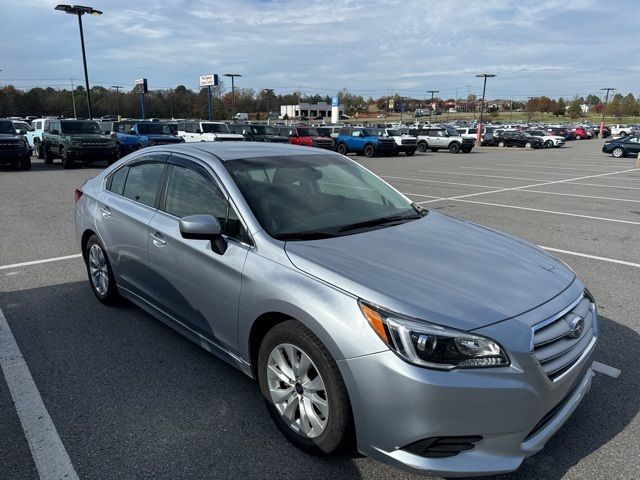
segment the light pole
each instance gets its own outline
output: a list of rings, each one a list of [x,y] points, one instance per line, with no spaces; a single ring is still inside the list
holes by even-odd
[[[116,85],[113,85],[110,87],[116,90],[117,116],[119,122],[120,119],[120,109],[119,94],[119,90],[124,87]]]
[[[231,78],[232,84],[232,119],[234,119],[236,113],[235,108],[236,110],[235,101],[235,95],[234,78],[237,77],[242,77],[242,75],[240,74],[231,73],[227,73],[223,75]]]
[[[431,90],[430,90],[426,92],[429,93],[431,93],[431,98],[430,111],[429,122],[431,125],[432,121],[433,105],[434,95],[435,93],[439,93],[439,91]]]
[[[91,7],[76,5],[68,5],[60,4],[55,7],[55,10],[59,10],[72,15],[77,15],[78,19],[80,34],[84,70],[87,101],[89,119],[92,119],[92,114],[90,93],[86,57],[83,32],[82,19],[83,14],[101,15],[103,11],[96,10]]]
[[[492,78],[498,76],[495,74],[490,74],[485,73],[476,75],[477,78],[484,78],[482,98],[481,105],[479,122],[477,130],[477,134],[476,145],[477,147],[481,146],[482,133],[483,127],[483,118],[485,98],[487,78]]]
[[[608,101],[608,97],[610,92],[616,90],[616,88],[606,87],[608,88],[602,88],[599,90],[606,91],[606,96],[603,110],[602,121],[600,126],[600,130],[599,137],[600,139],[604,138],[604,131],[605,119],[606,109]]]

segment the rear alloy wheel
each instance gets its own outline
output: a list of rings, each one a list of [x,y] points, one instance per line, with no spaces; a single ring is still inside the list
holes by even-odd
[[[577,134],[576,137],[575,136],[576,140],[580,140],[582,138],[581,135]]]
[[[338,153],[343,155],[347,155],[347,148],[346,144],[342,143],[339,143],[341,144],[338,144],[337,151]]]
[[[533,146],[531,142],[526,142],[524,146],[527,149],[531,149]]]
[[[625,155],[625,154],[624,150],[620,147],[617,147],[613,149],[612,153],[613,157],[618,158],[624,157]]]
[[[257,370],[260,389],[271,417],[282,432],[294,445],[310,453],[325,455],[340,449],[348,441],[352,431],[351,411],[345,386],[336,363],[324,346],[312,332],[295,320],[289,320],[277,325],[268,332],[262,342],[258,355]]]
[[[553,141],[549,140],[547,140],[544,145],[546,149],[547,148],[552,148],[554,145]]]
[[[428,147],[426,142],[424,141],[420,141],[417,146],[417,150],[420,152],[426,152],[426,151]]]
[[[460,150],[460,144],[456,142],[453,142],[449,147],[449,152],[453,154],[457,154]]]
[[[92,290],[99,301],[105,304],[113,304],[118,300],[119,295],[112,270],[104,248],[96,235],[92,235],[89,239],[86,246],[84,255],[89,279]]]
[[[369,144],[370,145],[366,145],[364,149],[364,156],[369,157],[373,157],[375,152],[375,150],[373,146]]]
[[[62,162],[63,168],[68,169],[74,168],[73,167],[73,160],[69,158],[67,151],[63,148],[61,148],[60,151],[60,155]]]
[[[505,147],[505,143],[504,141],[500,141],[498,144],[498,147],[502,148]]]
[[[34,152],[36,156],[38,159],[42,159],[43,157],[43,153],[41,145],[39,141],[35,140],[34,141]]]
[[[27,155],[20,159],[19,165],[20,169],[20,170],[27,171],[27,170],[31,170],[31,156]]]

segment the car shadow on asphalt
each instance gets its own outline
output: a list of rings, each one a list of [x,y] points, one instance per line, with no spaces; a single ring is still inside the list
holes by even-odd
[[[363,458],[352,452],[330,457],[315,457],[302,452],[286,441],[268,415],[255,382],[126,301],[114,308],[102,305],[94,297],[86,281],[11,292],[0,292],[0,303],[56,427],[81,478],[244,478],[280,478],[286,475],[301,479],[335,478],[348,479],[372,478],[407,479],[411,475]],[[496,480],[561,479],[571,467],[618,435],[634,418],[640,409],[637,387],[640,382],[640,334],[602,315],[596,360],[621,369],[623,374],[617,380],[597,374],[590,392],[564,427],[548,443],[543,451],[526,460],[516,473],[488,477]]]
[[[69,171],[64,169],[59,159],[54,160],[54,163],[49,165],[44,164],[45,161],[32,157],[32,165],[30,171],[23,172],[18,168],[8,164],[0,164],[0,172],[16,172],[26,174],[30,172],[34,172],[47,171],[51,172],[64,171]],[[80,169],[90,169],[98,171],[103,170],[107,167],[107,161],[98,161],[100,162],[82,164],[78,163],[74,164],[73,170]]]

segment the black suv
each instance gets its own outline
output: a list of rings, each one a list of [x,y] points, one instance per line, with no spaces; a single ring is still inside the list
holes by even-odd
[[[290,143],[288,137],[282,136],[279,133],[273,126],[267,125],[241,124],[232,124],[228,126],[233,133],[242,134],[246,141],[254,141],[274,143]]]
[[[499,147],[513,147],[536,148],[542,148],[544,144],[541,138],[533,136],[527,133],[518,131],[504,131],[496,135],[494,133],[494,143]]]
[[[10,119],[0,119],[0,164],[11,164],[18,167],[22,170],[27,170],[31,169],[31,150],[25,137],[23,136],[26,132],[21,130],[17,131]]]

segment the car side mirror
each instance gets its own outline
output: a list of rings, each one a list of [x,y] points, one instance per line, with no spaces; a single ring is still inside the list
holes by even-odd
[[[129,130],[128,134],[131,135],[137,135],[136,131],[134,130],[136,129],[133,129]]]
[[[290,132],[289,137],[298,137],[298,134],[295,132]]]
[[[24,135],[28,132],[27,131],[26,129],[20,129],[18,130],[17,131],[18,135]]]
[[[227,242],[223,237],[221,231],[221,227],[218,219],[211,215],[205,214],[198,214],[183,217],[179,221],[179,229],[182,237],[186,239],[207,240],[211,240],[211,247],[214,252],[221,255],[225,253],[227,246]]]
[[[53,135],[58,135],[59,133],[60,132],[56,129],[51,129],[49,133]]]
[[[111,131],[109,130],[107,130],[102,133],[105,135],[110,135],[111,133]]]
[[[196,129],[194,133],[201,134],[202,132],[202,130],[200,129]]]

